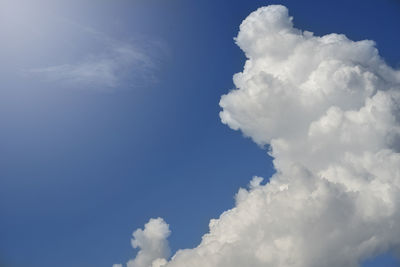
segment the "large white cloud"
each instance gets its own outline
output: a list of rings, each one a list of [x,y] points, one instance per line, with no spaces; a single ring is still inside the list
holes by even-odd
[[[309,32],[294,28],[286,7],[275,5],[261,8],[251,14],[242,23],[236,41],[248,58],[243,71],[234,76],[234,83],[238,88],[221,97],[221,121],[235,130],[239,130],[262,146],[268,144],[277,171],[264,186],[260,177],[253,178],[248,190],[240,189],[236,197],[236,207],[221,214],[220,219],[210,220],[210,232],[204,235],[200,244],[194,249],[179,250],[170,260],[161,265],[168,267],[266,267],[334,267],[338,266],[357,267],[363,260],[400,247],[400,72],[386,65],[380,57],[372,41],[353,42],[343,35],[333,34],[318,37]],[[137,267],[151,267],[145,264]]]

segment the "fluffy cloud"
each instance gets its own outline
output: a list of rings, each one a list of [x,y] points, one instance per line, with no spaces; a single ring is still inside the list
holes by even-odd
[[[139,248],[139,252],[137,254],[135,259],[131,260],[127,263],[127,267],[159,267],[166,264],[166,260],[170,255],[170,249],[166,238],[170,235],[169,227],[161,217],[156,219],[150,219],[148,223],[145,226],[143,230],[141,229],[136,230],[133,234],[133,238],[131,242],[133,248]],[[114,264],[113,267],[122,267],[122,264]]]
[[[234,76],[234,83],[238,88],[221,97],[221,121],[235,130],[240,130],[261,146],[268,145],[277,171],[265,185],[260,177],[253,178],[248,189],[240,189],[236,196],[236,206],[210,222],[210,230],[195,249],[180,250],[167,262],[160,264],[166,267],[241,267],[245,266],[302,267],[356,267],[364,260],[387,251],[400,249],[400,72],[389,67],[380,57],[372,41],[351,41],[343,35],[331,34],[320,37],[293,27],[292,20],[285,7],[275,5],[261,8],[251,14],[242,23],[236,41],[248,58],[242,71]],[[151,267],[148,262],[137,267]]]

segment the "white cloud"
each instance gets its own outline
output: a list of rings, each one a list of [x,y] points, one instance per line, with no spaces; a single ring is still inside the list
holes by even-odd
[[[269,143],[277,173],[263,186],[259,177],[253,179],[248,190],[240,189],[236,196],[236,206],[210,222],[210,232],[204,235],[200,244],[194,249],[179,250],[164,266],[169,267],[263,267],[267,266],[280,267],[356,267],[364,260],[388,251],[400,250],[400,71],[392,69],[381,59],[372,41],[353,42],[343,35],[333,34],[318,37],[309,32],[294,28],[286,7],[276,5],[261,8],[249,15],[241,25],[236,41],[248,58],[243,71],[234,76],[234,83],[238,88],[221,97],[221,121],[235,130],[239,130],[262,146]],[[150,267],[147,262],[139,267]]]
[[[145,226],[143,230],[141,229],[136,230],[133,234],[133,238],[131,242],[133,248],[140,248],[135,259],[131,260],[127,263],[127,267],[140,267],[144,266],[151,267],[159,267],[165,264],[167,259],[170,255],[170,249],[167,240],[166,240],[170,233],[169,227],[162,218],[150,219],[148,223]],[[114,264],[114,267],[122,267],[122,264]]]

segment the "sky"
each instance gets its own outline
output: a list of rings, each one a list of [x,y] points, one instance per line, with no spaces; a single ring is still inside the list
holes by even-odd
[[[399,266],[395,258],[400,246],[400,215],[398,155],[399,137],[398,101],[400,57],[399,52],[400,2],[396,0],[370,1],[252,1],[125,0],[109,1],[56,1],[0,0],[0,266],[10,267],[119,266],[128,262],[128,267],[187,266],[309,266]],[[285,5],[293,21],[294,29],[284,8],[265,8],[263,12],[252,13],[259,8],[274,4]],[[339,35],[322,38],[332,33],[344,34],[346,38]],[[366,39],[374,42],[354,43]],[[309,129],[307,139],[303,131]]]

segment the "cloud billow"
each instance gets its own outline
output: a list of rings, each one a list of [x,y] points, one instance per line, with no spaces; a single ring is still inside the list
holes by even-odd
[[[236,206],[210,222],[210,230],[195,249],[180,250],[169,260],[157,265],[169,267],[266,267],[334,267],[338,266],[355,267],[365,260],[385,252],[399,250],[400,243],[400,72],[391,68],[380,57],[372,41],[355,42],[340,34],[331,34],[319,37],[310,32],[294,28],[286,6],[274,5],[261,8],[249,15],[242,23],[236,41],[247,57],[243,72],[233,75],[236,88],[221,98],[221,121],[233,129],[241,131],[261,146],[268,144],[277,171],[265,185],[260,177],[254,177],[248,189],[240,189],[236,196]],[[155,255],[152,259],[160,262],[159,255]],[[149,263],[139,267],[152,267]]]

